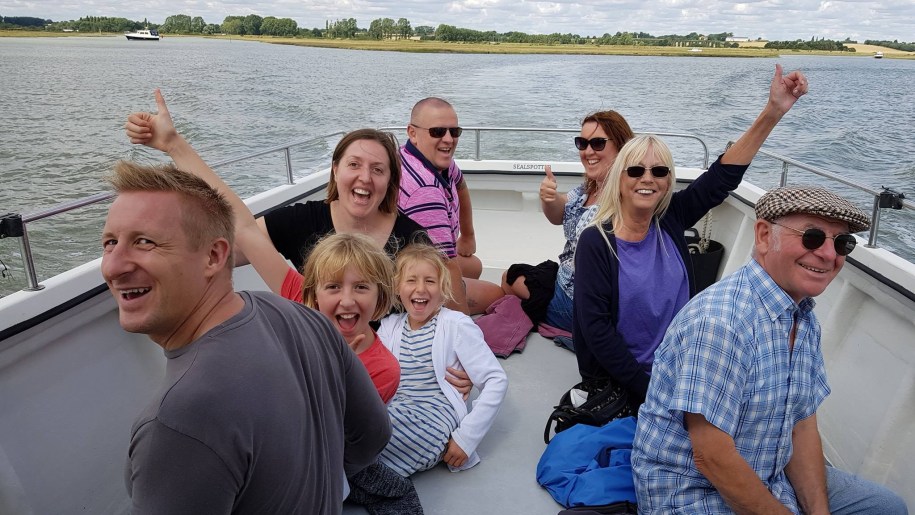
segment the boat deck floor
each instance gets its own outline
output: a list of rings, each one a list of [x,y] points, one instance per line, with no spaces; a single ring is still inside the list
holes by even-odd
[[[562,509],[536,481],[536,466],[544,449],[543,434],[547,418],[563,393],[580,380],[576,359],[573,353],[534,332],[528,335],[526,349],[500,361],[509,378],[509,387],[497,419],[478,449],[482,462],[467,471],[452,473],[442,463],[432,469],[414,475],[413,480],[426,514],[513,514],[554,515]],[[479,256],[484,264],[483,279],[499,283],[503,270],[513,263],[520,262],[535,264],[547,259],[556,260],[563,247],[564,239],[561,226],[551,225],[539,211],[501,209],[497,202],[489,202],[484,198],[474,198],[474,222]],[[363,507],[345,503],[343,514],[366,513]]]
[[[509,378],[509,387],[497,419],[478,449],[482,462],[467,471],[452,473],[442,464],[413,476],[413,480],[426,514],[515,514],[554,515],[562,509],[536,481],[536,466],[544,449],[543,434],[547,418],[563,392],[580,380],[574,354],[535,333],[530,333],[525,350],[500,361]],[[345,502],[343,514],[365,513],[365,508]]]

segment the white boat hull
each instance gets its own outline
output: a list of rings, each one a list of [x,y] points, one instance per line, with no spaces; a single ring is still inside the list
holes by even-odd
[[[140,30],[136,32],[125,33],[125,37],[129,40],[144,41],[157,41],[161,38],[157,31],[151,30]]]
[[[44,282],[45,290],[11,294],[0,302],[0,513],[123,513],[129,509],[123,475],[131,423],[157,387],[165,367],[162,351],[146,337],[123,332],[118,325],[116,306],[104,287],[97,260]],[[823,326],[823,346],[832,394],[818,413],[825,452],[831,463],[891,487],[915,507],[915,494],[908,479],[915,476],[915,329],[915,266],[881,249],[867,249],[861,242],[836,280],[819,299],[816,310]],[[535,466],[543,449],[542,429],[553,404],[578,376],[574,355],[532,333],[525,352],[503,361],[511,386],[496,423],[479,449],[483,462],[472,470],[453,475],[440,467],[414,477],[427,513],[556,513],[560,508],[534,480]],[[556,259],[563,245],[562,227],[550,225],[539,211],[540,163],[513,161],[462,161],[461,165],[472,192],[479,255],[485,265],[484,278],[498,280],[502,270],[512,263]],[[713,215],[712,237],[725,245],[722,273],[731,273],[748,259],[752,242],[753,204],[763,191],[744,182]],[[248,199],[256,213],[295,200],[324,197],[325,171]],[[562,191],[579,183],[580,163],[553,163]],[[237,289],[264,289],[263,284],[249,265],[234,272]],[[698,170],[677,169],[683,181],[696,177]],[[75,299],[58,314],[53,308]],[[346,513],[362,513],[362,508],[346,507]]]

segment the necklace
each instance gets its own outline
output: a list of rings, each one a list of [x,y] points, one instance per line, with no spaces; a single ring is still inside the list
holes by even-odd
[[[613,231],[617,233],[617,237],[623,239],[624,241],[637,242],[644,240],[650,229],[650,219],[644,229],[633,229],[627,226],[625,222],[619,220],[619,227],[615,222]]]

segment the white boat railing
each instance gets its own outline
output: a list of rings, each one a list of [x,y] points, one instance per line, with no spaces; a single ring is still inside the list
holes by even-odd
[[[522,127],[463,127],[464,132],[472,132],[474,135],[474,160],[482,160],[482,134],[485,132],[520,132],[543,133],[558,133],[577,134],[581,131],[578,129],[565,129],[559,128],[555,129]],[[709,158],[709,151],[705,142],[698,136],[692,134],[645,131],[636,134],[653,134],[658,136],[679,138],[693,140],[699,144],[703,150],[703,169],[707,169]],[[405,127],[400,126],[398,127],[384,127],[379,130],[392,131],[405,131]]]
[[[19,239],[24,270],[28,284],[23,291],[37,291],[43,289],[38,279],[27,229],[29,223],[109,200],[114,193],[104,192],[73,201],[62,203],[42,211],[26,214],[11,213],[0,216],[0,239],[11,237]],[[786,185],[790,166],[836,181],[864,193],[873,198],[873,222],[868,239],[868,247],[877,247],[880,213],[884,209],[903,209],[915,211],[914,203],[905,201],[904,194],[885,188],[881,191],[862,185],[836,174],[766,150],[761,149],[759,153],[780,161],[782,165],[781,185]],[[212,163],[214,169],[279,152],[284,153],[287,184],[294,184],[292,159],[292,149],[318,141],[343,136],[345,132],[339,131],[330,134],[284,144],[241,156]],[[500,132],[561,133],[578,134],[580,129],[561,129],[518,127],[465,127],[463,131],[473,133],[474,145],[473,160],[480,161],[483,156],[483,134]],[[664,137],[681,138],[695,141],[701,146],[703,154],[702,169],[708,169],[709,151],[707,145],[700,137],[690,134],[647,131],[639,133],[649,133]],[[385,127],[380,130],[402,131],[406,128],[402,127]]]
[[[776,153],[761,149],[758,153],[780,161],[782,165],[779,186],[784,186],[788,184],[789,166],[791,166],[840,183],[862,192],[873,198],[872,223],[869,232],[867,247],[877,248],[877,237],[879,230],[881,210],[887,209],[915,211],[915,205],[911,202],[905,202],[905,194],[884,186],[881,190],[873,189],[850,180],[845,177],[823,169],[815,167]],[[735,142],[728,142],[729,146]]]

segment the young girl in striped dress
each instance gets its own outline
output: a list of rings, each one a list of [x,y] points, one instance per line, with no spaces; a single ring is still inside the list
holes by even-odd
[[[391,315],[381,321],[379,336],[401,364],[401,377],[397,392],[388,407],[393,430],[390,442],[379,457],[379,461],[403,476],[428,469],[443,461],[454,471],[470,468],[480,461],[476,449],[494,421],[507,389],[507,377],[473,320],[464,314],[443,307],[451,290],[450,277],[443,258],[437,248],[424,244],[413,244],[398,252],[395,268],[395,293],[406,313]],[[472,381],[481,391],[469,410],[461,393],[445,379],[447,367],[464,369]]]

